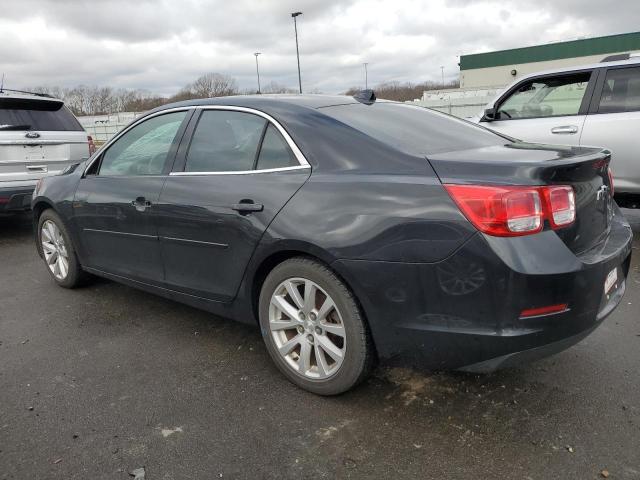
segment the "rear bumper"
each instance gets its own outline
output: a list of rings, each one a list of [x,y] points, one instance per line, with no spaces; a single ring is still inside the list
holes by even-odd
[[[474,236],[453,255],[445,260],[434,264],[416,264],[343,260],[337,262],[337,269],[342,272],[363,305],[379,356],[387,361],[432,369],[463,369],[475,371],[487,371],[546,356],[565,349],[582,339],[600,325],[622,300],[631,257],[632,230],[617,209],[609,237],[596,248],[578,256],[574,255],[552,231],[527,237],[505,238]],[[569,309],[561,313],[520,319],[522,310],[567,303]],[[618,283],[605,295],[604,286],[606,275],[615,267],[618,273]]]
[[[27,185],[6,187],[0,186],[0,213],[5,213],[17,211],[22,211],[30,209],[32,195],[35,188],[35,181],[33,185]]]

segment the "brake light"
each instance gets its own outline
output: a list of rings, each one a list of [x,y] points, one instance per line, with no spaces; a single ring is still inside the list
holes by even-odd
[[[575,221],[575,197],[572,186],[496,186],[458,185],[446,184],[445,188],[470,222],[482,232],[495,236],[518,236],[536,233],[542,230],[545,218],[549,220],[551,227],[555,229],[569,225]]]
[[[612,171],[610,167],[609,166],[607,170],[610,184],[611,195],[613,198],[614,194],[614,184]]]
[[[96,146],[93,140],[92,136],[88,135],[87,137],[89,150],[89,154],[90,156],[94,154],[96,151]]]

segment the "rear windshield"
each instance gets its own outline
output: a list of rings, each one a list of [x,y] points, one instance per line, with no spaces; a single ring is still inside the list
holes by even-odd
[[[63,102],[57,101],[10,98],[0,98],[0,131],[15,130],[63,131],[82,131],[83,128],[73,114],[65,107]]]
[[[323,113],[399,150],[414,155],[424,155],[498,145],[509,144],[509,140],[474,124],[418,106],[387,102],[379,102],[372,105],[358,104],[351,104],[326,107],[320,109]]]

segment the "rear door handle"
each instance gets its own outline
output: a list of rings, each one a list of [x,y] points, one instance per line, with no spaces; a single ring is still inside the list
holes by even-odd
[[[263,204],[257,204],[250,200],[241,200],[240,203],[233,204],[231,208],[236,211],[242,214],[246,214],[254,212],[261,212],[264,208]]]
[[[576,134],[578,131],[578,127],[574,125],[568,125],[566,126],[560,126],[552,128],[551,131],[552,134]]]
[[[145,199],[145,197],[138,197],[133,201],[131,202],[132,206],[139,212],[143,212],[151,206],[152,204],[151,202]]]

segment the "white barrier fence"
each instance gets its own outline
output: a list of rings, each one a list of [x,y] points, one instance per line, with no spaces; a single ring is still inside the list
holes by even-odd
[[[443,112],[461,118],[469,118],[480,114],[484,108],[494,97],[492,96],[484,96],[486,97],[464,98],[448,98],[429,100],[420,99],[412,102],[408,102]]]
[[[460,88],[424,91],[422,98],[416,100],[411,103],[434,109],[457,117],[466,118],[477,116],[482,113],[486,105],[490,102],[503,90],[503,86],[490,86],[486,87]]]
[[[100,145],[108,141],[117,133],[132,121],[142,115],[145,112],[121,112],[115,114],[92,116],[81,116],[77,118],[90,136],[91,135],[96,144]]]

